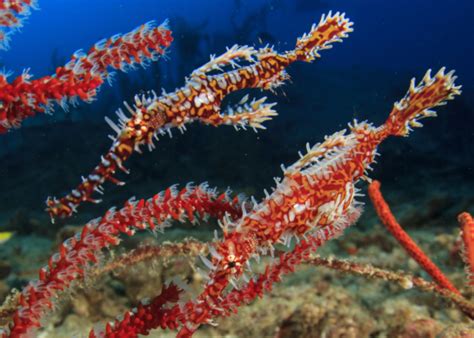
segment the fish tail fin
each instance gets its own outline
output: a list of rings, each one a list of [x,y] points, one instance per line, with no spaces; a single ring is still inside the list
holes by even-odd
[[[438,106],[445,105],[446,101],[454,99],[455,96],[461,94],[461,86],[456,86],[454,82],[457,78],[454,74],[454,69],[446,74],[443,66],[432,78],[430,69],[428,70],[420,83],[417,85],[414,78],[411,80],[410,87],[406,95],[400,101],[396,102],[387,120],[383,126],[388,135],[399,136],[408,136],[409,132],[414,128],[423,126],[419,121],[424,118],[437,116],[436,112],[429,109]]]

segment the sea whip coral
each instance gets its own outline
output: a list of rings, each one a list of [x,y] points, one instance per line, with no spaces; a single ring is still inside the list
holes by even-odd
[[[474,288],[474,220],[472,216],[467,212],[463,212],[458,216],[458,220],[461,226],[463,245],[464,243],[463,253],[463,257],[466,264],[466,269],[468,276],[470,286]]]
[[[391,212],[389,207],[382,195],[380,191],[380,182],[374,180],[369,187],[369,195],[377,213],[382,222],[394,237],[409,254],[435,281],[440,287],[451,291],[458,294],[460,293],[443,273],[401,227]]]
[[[159,58],[172,41],[171,33],[166,24],[156,27],[153,22],[149,22],[124,35],[118,34],[110,38],[99,41],[86,53],[80,50],[74,53],[70,61],[65,65],[56,69],[55,74],[34,80],[27,69],[10,83],[7,79],[8,74],[0,74],[0,133],[6,132],[9,128],[18,127],[23,120],[34,115],[39,112],[51,112],[54,102],[67,110],[68,104],[76,104],[78,100],[90,102],[96,97],[98,89],[110,75],[110,69],[125,71],[136,65],[144,65]]]

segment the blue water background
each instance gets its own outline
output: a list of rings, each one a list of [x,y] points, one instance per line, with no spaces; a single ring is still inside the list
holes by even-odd
[[[42,11],[32,13],[21,32],[13,36],[10,52],[2,52],[1,58],[6,68],[19,73],[25,68],[30,68],[36,76],[47,75],[51,70],[51,52],[58,48],[58,54],[66,57],[79,48],[85,49],[104,37],[109,37],[119,32],[126,32],[149,20],[163,21],[167,18],[171,19],[170,25],[173,30],[173,18],[180,17],[190,25],[200,25],[200,34],[209,36],[211,43],[202,46],[205,53],[219,53],[224,46],[234,44],[232,37],[235,31],[229,19],[236,10],[236,4],[241,3],[238,16],[242,18],[263,6],[268,14],[265,23],[254,22],[256,29],[264,28],[285,47],[292,48],[296,37],[307,31],[312,22],[318,22],[321,14],[331,9],[345,12],[355,23],[355,31],[342,47],[337,48],[320,62],[336,67],[367,66],[412,71],[416,74],[429,67],[436,68],[443,66],[456,69],[462,75],[465,85],[470,85],[474,74],[472,63],[474,52],[473,33],[474,1],[422,1],[418,0],[380,1],[373,0],[353,1],[272,1],[239,1],[131,0],[127,1],[105,0],[99,2],[90,0],[44,0],[39,2]],[[229,35],[229,41],[213,41],[212,36]],[[258,43],[255,39],[248,44]]]

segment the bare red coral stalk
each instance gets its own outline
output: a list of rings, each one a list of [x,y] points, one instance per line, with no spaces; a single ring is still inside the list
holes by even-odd
[[[474,220],[472,216],[467,212],[463,212],[458,216],[458,220],[461,226],[463,244],[464,246],[463,254],[463,258],[466,264],[466,268],[468,276],[468,283],[470,287],[474,286]]]
[[[389,231],[415,261],[430,275],[440,288],[447,289],[457,294],[461,294],[458,290],[442,272],[431,260],[403,229],[399,224],[392,213],[387,203],[384,199],[380,191],[380,187],[381,185],[379,181],[374,180],[369,186],[368,192],[377,214],[382,222]]]

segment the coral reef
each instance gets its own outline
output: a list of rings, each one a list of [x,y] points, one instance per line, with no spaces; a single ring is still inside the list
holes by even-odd
[[[71,227],[58,236],[59,249],[39,271],[39,277],[18,292],[13,292],[0,310],[0,317],[5,325],[1,337],[21,337],[33,334],[35,330],[54,331],[54,324],[66,328],[66,335],[76,330],[83,331],[87,322],[106,320],[105,326],[88,329],[90,337],[134,337],[151,334],[154,329],[177,330],[177,337],[227,334],[286,337],[298,336],[351,337],[369,336],[381,330],[390,335],[413,337],[470,335],[473,331],[467,326],[451,326],[430,317],[426,308],[417,309],[396,297],[386,299],[363,284],[365,297],[377,299],[376,305],[362,306],[346,288],[336,285],[334,274],[318,280],[311,273],[314,266],[387,282],[408,289],[416,288],[429,294],[435,294],[455,306],[452,315],[456,323],[462,323],[465,317],[474,318],[474,306],[465,290],[456,287],[427,256],[397,222],[380,192],[380,183],[374,180],[369,187],[369,195],[382,222],[401,245],[432,278],[434,282],[409,274],[342,259],[318,257],[314,254],[356,222],[362,211],[358,184],[363,181],[371,182],[369,174],[380,144],[391,136],[407,136],[413,127],[421,127],[420,119],[437,116],[432,108],[443,105],[461,93],[453,71],[446,73],[443,67],[432,77],[429,70],[420,83],[412,80],[407,94],[394,105],[386,121],[377,127],[367,122],[353,121],[348,128],[325,137],[323,142],[306,147],[306,153],[290,166],[282,166],[283,178],[275,178],[276,186],[260,201],[212,189],[205,183],[196,186],[190,183],[179,190],[175,185],[148,199],[131,199],[120,209],[112,208],[103,216],[89,222],[70,237]],[[52,218],[70,216],[83,201],[98,202],[92,198],[93,191],[103,193],[102,185],[106,180],[123,184],[112,176],[118,169],[128,172],[122,164],[144,144],[153,149],[153,138],[169,132],[175,127],[185,131],[185,124],[197,120],[216,126],[229,124],[237,128],[264,128],[262,123],[276,115],[272,104],[266,104],[264,99],[247,102],[247,96],[226,114],[222,113],[220,105],[225,96],[234,91],[247,88],[275,89],[288,79],[285,68],[296,61],[310,62],[319,57],[319,51],[329,48],[352,31],[352,22],[341,13],[330,13],[297,41],[295,49],[280,54],[268,47],[257,50],[247,46],[235,46],[194,71],[183,87],[170,94],[136,96],[134,107],[126,105],[131,117],[118,110],[119,125],[107,120],[117,134],[109,151],[90,175],[71,193],[60,199],[48,199],[48,211]],[[76,91],[71,95],[55,95],[57,101],[68,96],[88,97],[77,91],[75,76],[93,78],[93,70],[99,69],[98,86],[108,74],[107,67],[118,68],[141,62],[143,58],[155,59],[172,40],[167,28],[143,26],[123,37],[118,36],[96,45],[87,56],[76,55],[64,70]],[[112,249],[128,238],[150,231],[157,236],[175,223],[195,223],[215,218],[222,231],[202,242],[187,238],[180,242],[166,242],[143,245],[116,257]],[[19,96],[10,101],[28,106],[28,112],[15,109],[3,117],[2,127],[6,130],[33,112],[48,108],[48,98],[31,105]],[[463,232],[464,254],[468,272],[472,274],[472,218],[467,212],[458,216]],[[304,287],[281,288],[283,276],[301,277],[300,268],[305,268],[312,283]],[[260,320],[258,328],[236,324],[230,317],[239,311],[243,307],[242,315]],[[30,84],[25,74],[11,86],[22,88]],[[359,253],[352,244],[344,244],[349,254]],[[56,309],[55,316],[45,324],[52,309]],[[47,87],[51,79],[60,81],[62,75],[46,79]],[[294,298],[307,301],[290,304]],[[383,321],[387,322],[384,328],[377,327]],[[237,61],[248,62],[245,66],[238,65]]]
[[[434,114],[429,108],[437,106],[459,94],[459,87],[455,86],[453,75],[440,70],[433,78],[428,74],[418,86],[412,83],[406,97],[396,104],[385,124],[377,128],[367,123],[354,123],[349,134],[338,132],[327,138],[323,143],[307,148],[307,154],[290,167],[284,169],[284,180],[277,180],[277,188],[260,203],[253,200],[251,206],[226,194],[218,195],[203,185],[196,188],[188,186],[180,191],[170,188],[148,200],[129,201],[121,211],[110,210],[102,219],[88,223],[78,235],[61,243],[59,253],[51,258],[47,267],[40,270],[40,280],[25,288],[20,299],[21,310],[15,313],[10,335],[17,336],[38,325],[45,309],[52,305],[51,300],[61,290],[69,288],[72,281],[84,278],[87,265],[98,261],[97,253],[104,247],[119,244],[118,234],[134,235],[136,229],[163,229],[168,226],[168,219],[183,221],[186,217],[193,221],[195,212],[202,216],[208,213],[222,219],[223,237],[209,247],[210,260],[201,255],[204,265],[209,270],[204,288],[196,298],[168,308],[164,304],[177,302],[186,287],[172,283],[162,288],[162,293],[145,304],[140,303],[135,311],[126,313],[124,318],[106,326],[105,331],[92,331],[90,336],[134,336],[147,333],[158,327],[175,329],[182,325],[179,336],[191,336],[199,326],[223,315],[229,315],[242,305],[271,290],[274,283],[280,281],[282,275],[290,273],[328,240],[341,234],[344,229],[356,221],[360,212],[354,198],[356,194],[355,183],[363,178],[367,180],[367,171],[374,160],[377,147],[388,135],[402,136],[407,134],[410,126],[421,126],[417,120]],[[300,241],[290,250],[282,253],[268,265],[263,273],[253,274],[249,259],[265,255],[275,256],[274,244],[278,242],[290,246],[294,236]],[[467,313],[472,314],[472,305],[463,298],[456,302]],[[439,283],[441,289],[451,291],[449,287]],[[415,284],[406,278],[405,285]],[[244,271],[252,275],[251,279],[245,276]]]

